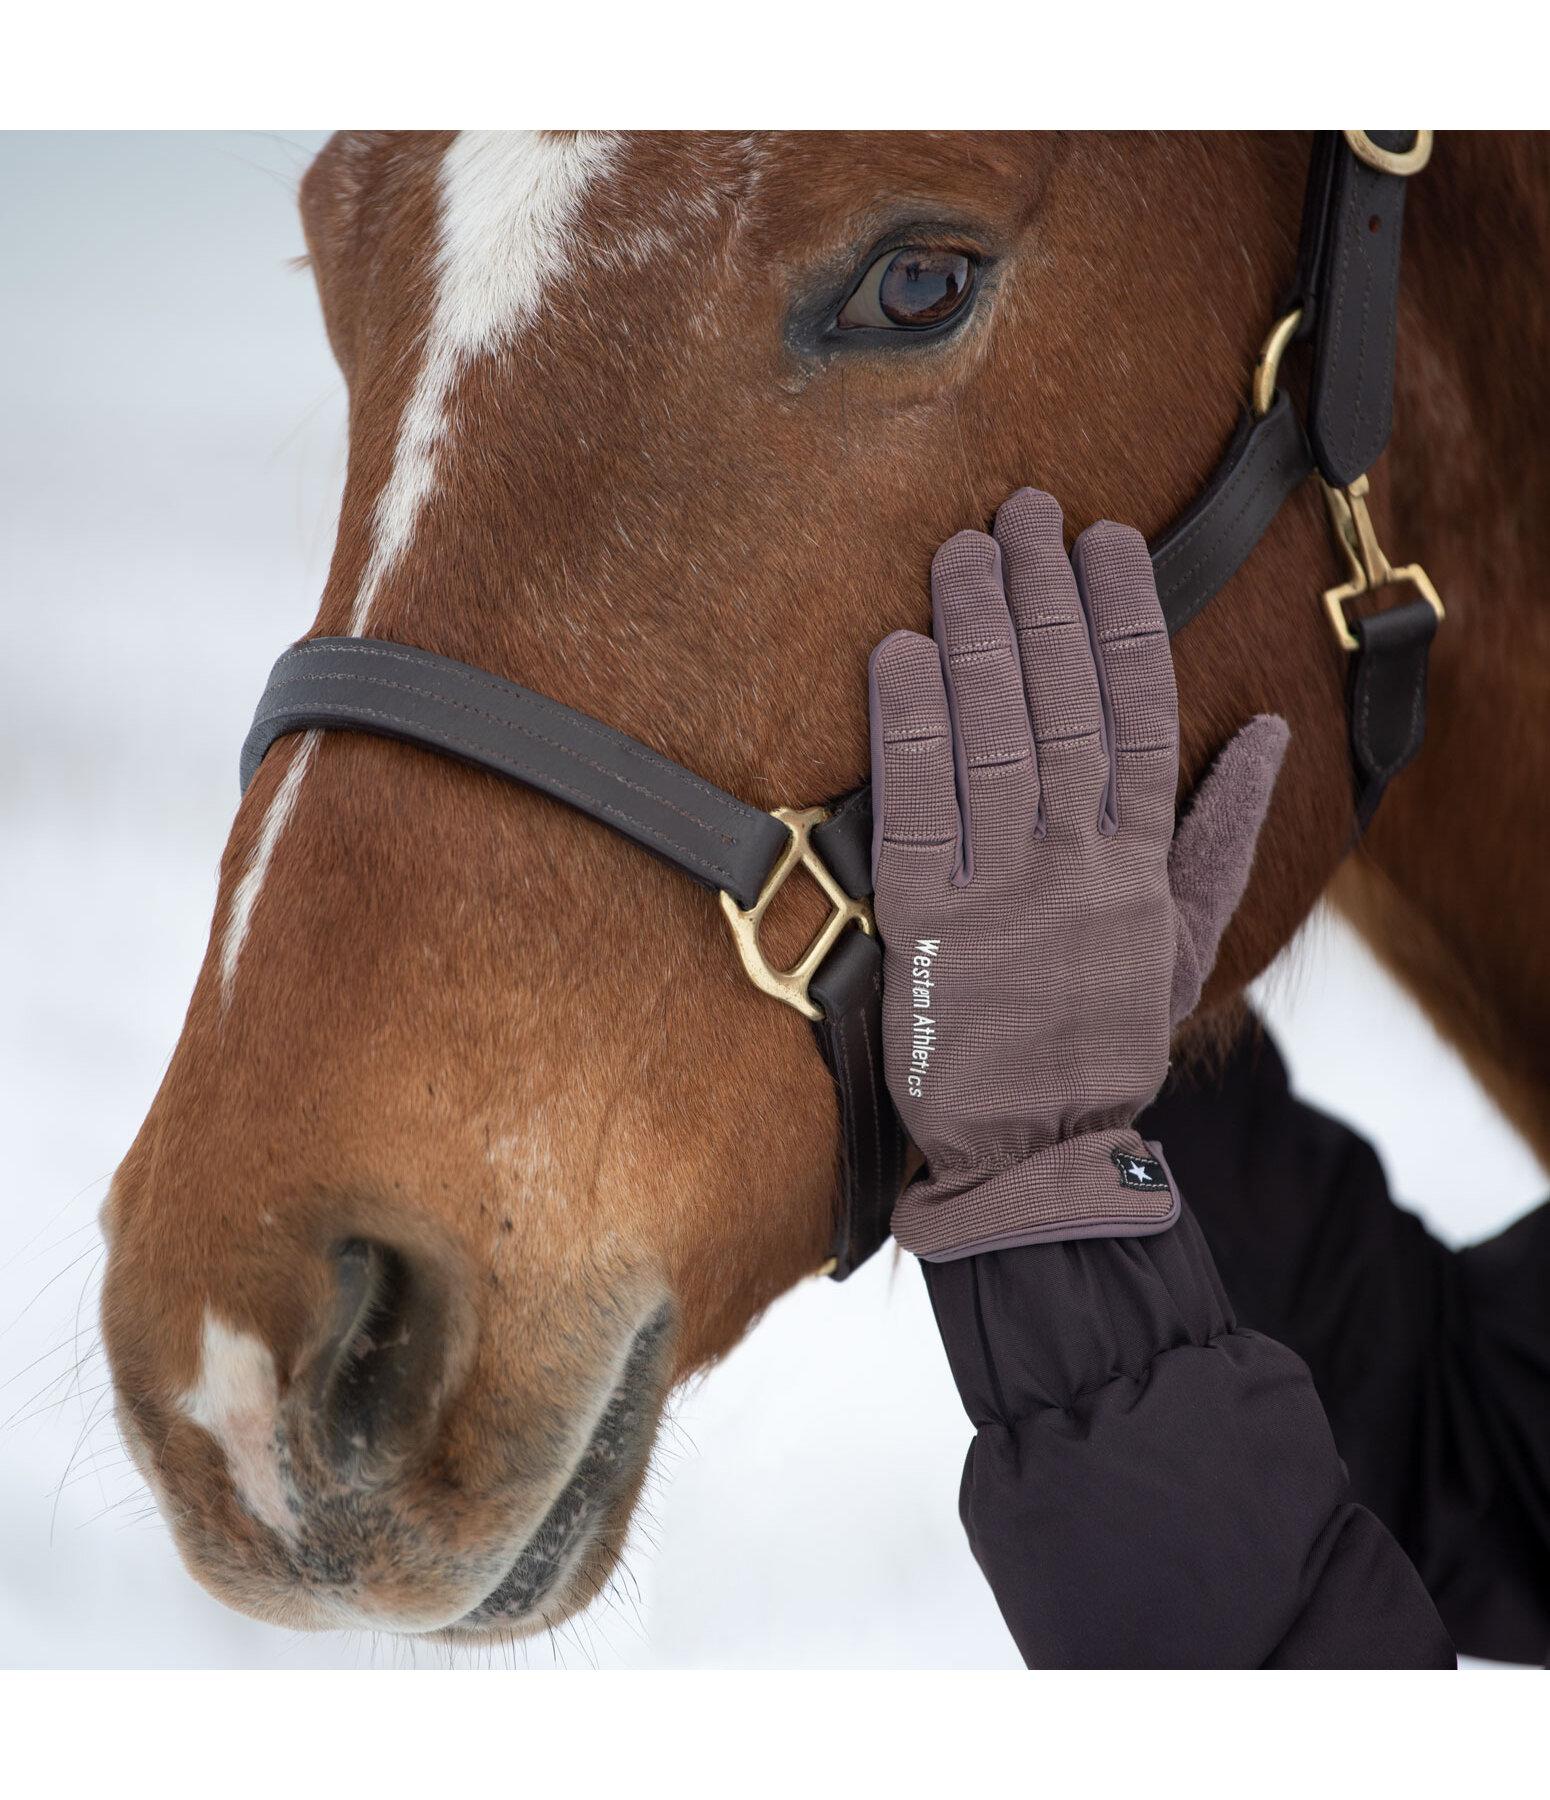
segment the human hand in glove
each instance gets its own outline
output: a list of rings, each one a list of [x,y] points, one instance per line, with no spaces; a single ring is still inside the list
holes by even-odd
[[[893,1212],[895,1239],[929,1261],[1027,1243],[1157,1233],[1175,1222],[1179,1202],[1160,1150],[1141,1139],[1131,1123],[1164,1081],[1171,1028],[1192,1010],[1244,888],[1289,733],[1280,717],[1257,716],[1227,743],[1174,826],[1178,725],[1170,647],[1145,544],[1135,530],[1104,521],[1083,533],[1067,559],[1059,507],[1049,495],[1025,488],[1000,508],[993,537],[966,530],[941,547],[932,566],[934,641],[902,630],[879,644],[870,661],[875,911],[884,946],[884,1048],[888,1085],[907,1130],[927,1162]]]

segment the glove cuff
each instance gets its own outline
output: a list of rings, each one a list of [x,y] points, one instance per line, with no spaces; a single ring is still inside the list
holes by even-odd
[[[1098,1237],[1141,1237],[1165,1231],[1177,1221],[1180,1209],[1178,1192],[1160,1146],[1126,1127],[1065,1138],[971,1187],[952,1192],[943,1191],[945,1184],[921,1175],[904,1191],[892,1215],[895,1241],[924,1260],[942,1263],[989,1250]]]

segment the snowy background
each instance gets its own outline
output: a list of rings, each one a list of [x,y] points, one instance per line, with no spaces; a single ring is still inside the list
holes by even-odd
[[[206,942],[218,856],[235,809],[237,750],[271,659],[310,624],[326,568],[343,466],[344,401],[307,276],[288,265],[303,249],[293,189],[322,134],[0,135],[0,205],[7,275],[0,296],[0,986],[0,1376],[0,1666],[437,1666],[446,1654],[365,1635],[308,1638],[229,1614],[187,1578],[116,1440],[95,1329],[98,1205],[163,1073]],[[1017,1658],[956,1523],[956,1486],[968,1429],[945,1371],[917,1270],[885,1253],[845,1286],[813,1281],[781,1301],[726,1363],[680,1398],[617,1596],[560,1635],[495,1657],[533,1665],[1017,1666]],[[1338,923],[1317,919],[1264,981],[1260,996],[1302,1092],[1376,1140],[1397,1191],[1453,1244],[1492,1234],[1543,1197],[1545,1176],[1417,1012]]]

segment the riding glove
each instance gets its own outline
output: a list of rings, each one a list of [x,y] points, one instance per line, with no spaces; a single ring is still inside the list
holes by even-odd
[[[1168,639],[1144,542],[1134,530],[1105,521],[1084,532],[1067,559],[1059,507],[1048,494],[1022,489],[999,510],[994,537],[963,531],[940,549],[932,566],[934,642],[910,631],[892,634],[871,656],[875,911],[884,946],[884,1040],[887,1081],[905,1126],[927,1163],[893,1212],[896,1240],[930,1261],[1031,1242],[1158,1233],[1177,1219],[1179,1200],[1159,1146],[1143,1141],[1131,1122],[1164,1081],[1171,1028],[1192,1009],[1244,887],[1289,734],[1282,719],[1260,715],[1229,740],[1175,828],[1178,712]]]

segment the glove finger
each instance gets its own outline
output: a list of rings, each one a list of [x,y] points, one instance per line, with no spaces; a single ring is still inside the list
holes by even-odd
[[[910,631],[897,631],[873,650],[869,663],[869,693],[874,813],[873,858],[874,889],[885,858],[909,881],[925,881],[933,893],[948,884],[957,856],[961,830],[955,788],[950,719],[939,650],[931,640]]]
[[[1179,926],[1170,1024],[1189,1015],[1215,962],[1220,940],[1246,889],[1260,832],[1291,735],[1285,720],[1276,715],[1258,715],[1229,740],[1191,796],[1173,839],[1167,868]]]
[[[963,832],[960,867],[953,878],[962,886],[972,879],[977,867],[986,872],[1020,866],[1037,826],[1039,783],[1013,625],[1002,586],[999,548],[989,536],[964,530],[939,548],[932,565],[933,630],[944,664]]]
[[[1091,833],[1109,780],[1100,691],[1090,635],[1071,564],[1064,549],[1061,508],[1048,493],[1024,488],[1007,500],[996,515],[995,536],[1002,550],[1005,590],[1019,645],[1022,674],[1040,778],[1043,826],[1050,831]]]
[[[1103,520],[1083,533],[1072,550],[1076,577],[1093,631],[1109,740],[1112,752],[1111,811],[1116,826],[1150,828],[1166,835],[1171,828],[1178,764],[1177,698],[1169,641],[1145,542],[1134,529]]]

